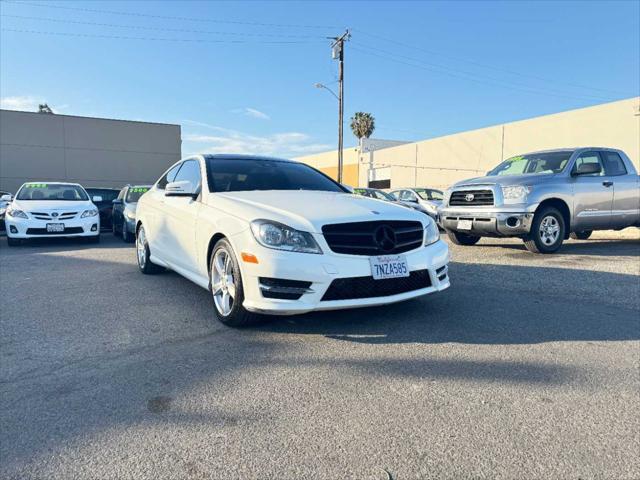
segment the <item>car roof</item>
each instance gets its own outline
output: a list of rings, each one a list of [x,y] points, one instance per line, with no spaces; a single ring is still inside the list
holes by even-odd
[[[292,163],[301,163],[293,160],[275,157],[263,156],[259,155],[237,154],[207,154],[202,156],[206,159],[214,159],[236,160],[248,160],[271,161],[276,161]]]
[[[36,181],[28,181],[23,184],[23,185],[32,184],[40,184],[53,185],[51,184],[59,185],[78,186],[82,186],[78,183],[67,182],[53,181],[40,181],[34,180]]]

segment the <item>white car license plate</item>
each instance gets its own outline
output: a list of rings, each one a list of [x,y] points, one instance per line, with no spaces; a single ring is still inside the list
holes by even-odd
[[[370,260],[372,275],[375,280],[403,277],[408,277],[410,274],[406,257],[402,255],[391,255],[387,256],[370,257]]]
[[[64,232],[65,228],[64,223],[47,223],[46,226],[46,230],[51,233]]]
[[[460,230],[471,230],[472,228],[472,220],[458,220],[457,227]]]

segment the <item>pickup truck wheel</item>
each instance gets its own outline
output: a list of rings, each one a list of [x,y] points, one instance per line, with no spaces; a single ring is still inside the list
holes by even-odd
[[[260,320],[259,316],[248,311],[243,307],[244,297],[242,278],[237,259],[231,246],[226,239],[221,239],[216,243],[211,257],[210,272],[210,289],[213,297],[216,316],[219,321],[230,327],[244,327],[255,323]]]
[[[592,232],[591,230],[586,230],[588,231],[575,232],[571,232],[569,237],[575,240],[586,240],[591,236]]]
[[[561,247],[564,240],[565,232],[565,225],[563,216],[558,210],[552,207],[545,207],[535,214],[529,235],[524,241],[526,247],[530,252],[535,253],[549,254],[555,252]]]
[[[457,245],[471,246],[476,244],[480,240],[480,236],[474,236],[458,232],[447,230],[446,232],[451,242]]]

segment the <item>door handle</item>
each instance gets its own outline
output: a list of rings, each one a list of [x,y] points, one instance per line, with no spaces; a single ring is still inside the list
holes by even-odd
[[[608,187],[609,187],[613,186],[613,182],[611,181],[604,181],[602,182],[603,186]]]

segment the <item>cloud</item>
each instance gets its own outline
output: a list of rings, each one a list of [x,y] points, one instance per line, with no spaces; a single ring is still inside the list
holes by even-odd
[[[264,120],[271,120],[271,117],[265,113],[259,110],[248,107],[237,109],[233,110],[234,113],[242,114],[243,115],[254,118]]]
[[[286,132],[260,136],[200,123],[200,126],[205,126],[218,134],[200,134],[196,133],[183,135],[183,140],[186,148],[190,149],[192,153],[234,153],[255,154],[288,157],[301,156],[331,149],[330,145],[314,142],[309,135],[298,132]],[[188,122],[194,124],[200,122]]]
[[[44,99],[35,96],[28,95],[24,96],[8,96],[0,98],[0,108],[11,110],[37,112],[40,104],[47,103]],[[55,113],[57,113],[68,108],[68,105],[49,105]]]

